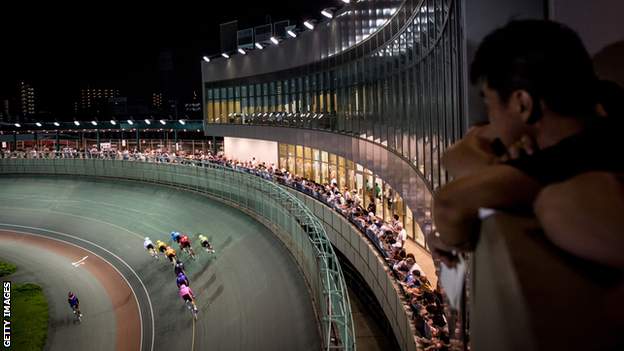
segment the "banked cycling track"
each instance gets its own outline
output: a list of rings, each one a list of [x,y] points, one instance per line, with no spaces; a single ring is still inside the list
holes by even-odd
[[[34,281],[42,285],[50,306],[50,319],[46,350],[192,350],[320,350],[320,338],[311,300],[302,275],[287,250],[267,228],[242,212],[200,195],[167,187],[126,181],[63,177],[0,176],[0,258],[16,263],[20,270],[10,278],[14,281]],[[199,317],[195,322],[178,296],[172,266],[162,258],[155,260],[143,250],[143,237],[169,242],[168,233],[175,230],[190,233],[199,259],[192,260],[182,254],[193,290],[198,295]],[[84,314],[82,323],[75,324],[65,298],[68,290],[76,291]],[[196,233],[205,233],[218,251],[212,255],[199,250]]]

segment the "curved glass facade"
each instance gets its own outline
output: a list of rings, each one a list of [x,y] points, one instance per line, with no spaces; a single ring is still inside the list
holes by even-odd
[[[326,39],[330,44],[320,56],[325,58],[309,65],[252,76],[237,77],[234,71],[229,79],[211,80],[206,68],[213,63],[204,64],[204,111],[206,124],[235,124],[266,125],[325,130],[367,140],[382,146],[409,163],[422,180],[429,193],[447,181],[447,177],[440,164],[440,158],[446,148],[462,135],[464,124],[462,117],[461,26],[459,0],[405,0],[394,10],[391,19],[365,39],[362,35],[363,23],[369,20],[362,10],[352,12],[351,19],[328,31]],[[333,42],[346,40],[349,44],[352,36],[354,46],[334,56],[329,55]],[[392,7],[395,1],[369,1],[366,14]],[[431,197],[428,193],[419,211],[430,217]],[[253,65],[253,57],[239,58],[247,65]],[[218,66],[226,70],[236,62],[228,62]],[[362,42],[356,42],[359,34]],[[301,51],[296,55],[307,55]]]
[[[370,202],[375,202],[375,215],[387,222],[391,222],[393,215],[397,215],[407,232],[408,237],[420,245],[425,247],[425,239],[420,227],[415,223],[413,212],[398,193],[386,182],[373,172],[362,165],[340,156],[319,149],[296,145],[280,143],[278,147],[278,167],[298,176],[320,184],[327,184],[334,179],[338,188],[352,191],[361,199],[362,207],[367,209]]]

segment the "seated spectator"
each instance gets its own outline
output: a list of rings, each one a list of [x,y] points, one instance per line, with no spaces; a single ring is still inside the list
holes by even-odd
[[[407,232],[403,227],[403,226],[399,221],[397,224],[397,228],[399,231],[396,237],[395,238],[396,243],[392,245],[394,249],[398,249],[403,248],[404,244],[407,239]]]
[[[388,263],[393,266],[398,262],[402,261],[402,260],[406,259],[407,255],[406,251],[403,249],[393,253],[392,256],[387,259]]]
[[[393,266],[394,271],[398,274],[400,278],[400,280],[404,280],[405,278],[409,273],[412,267],[414,266],[415,262],[414,258],[412,254],[408,254],[406,258]]]
[[[376,208],[374,196],[373,198],[372,195],[369,199],[370,202],[369,203],[367,207],[367,212],[372,213],[376,213]]]

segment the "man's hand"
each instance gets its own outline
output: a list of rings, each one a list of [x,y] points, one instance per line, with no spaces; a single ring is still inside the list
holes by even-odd
[[[492,142],[496,139],[492,132],[491,127],[486,126],[472,127],[464,137],[449,148],[443,156],[442,164],[452,177],[457,178],[465,176],[476,172],[485,167],[499,162],[498,158],[492,147]]]
[[[527,135],[523,135],[520,140],[519,140],[507,148],[507,153],[499,159],[504,162],[504,161],[516,159],[520,157],[524,154],[529,155],[533,154],[537,148],[535,140],[531,137]]]
[[[447,267],[452,268],[459,262],[459,258],[456,253],[455,249],[443,243],[440,238],[438,232],[428,235],[426,241],[431,253],[434,260],[439,260],[444,263]]]

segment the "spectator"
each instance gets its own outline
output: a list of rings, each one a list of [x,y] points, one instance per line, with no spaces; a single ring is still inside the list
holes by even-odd
[[[371,196],[369,200],[371,200],[370,201],[367,207],[367,212],[372,213],[376,213],[376,210],[375,199]]]
[[[399,232],[395,239],[395,240],[396,241],[392,248],[398,249],[403,248],[404,244],[407,239],[407,233],[402,224],[400,222],[396,224],[399,231]]]
[[[528,20],[513,22],[487,36],[477,51],[471,70],[472,83],[480,83],[490,122],[488,126],[476,128],[449,150],[444,159],[445,166],[455,175],[455,180],[447,184],[435,195],[434,216],[440,238],[432,237],[429,244],[435,255],[443,255],[451,249],[470,249],[474,245],[478,224],[477,210],[481,207],[521,211],[529,211],[541,187],[548,184],[562,181],[589,170],[618,171],[624,164],[618,151],[617,134],[595,115],[597,99],[594,89],[597,81],[590,58],[577,34],[561,24],[547,21]],[[497,138],[503,147],[495,147]]]

